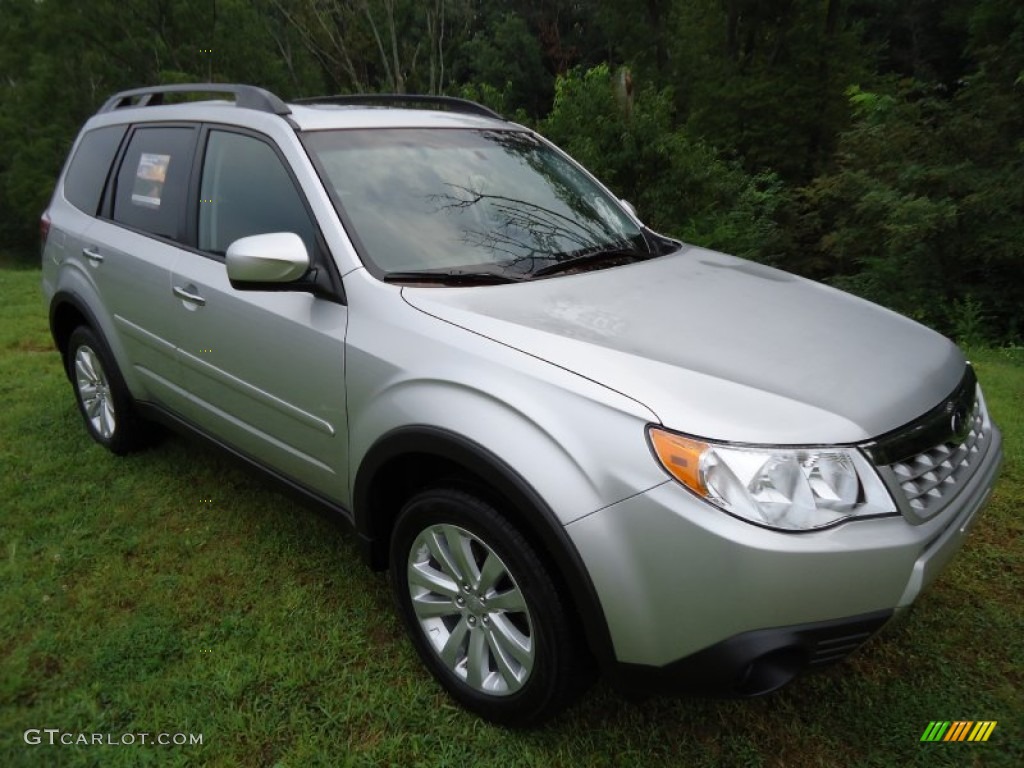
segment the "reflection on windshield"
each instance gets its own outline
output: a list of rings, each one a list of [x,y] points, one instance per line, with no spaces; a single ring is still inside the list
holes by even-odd
[[[607,195],[569,162],[528,133],[520,131],[483,131],[456,129],[365,130],[314,132],[304,137],[335,194],[335,199],[359,240],[362,256],[383,272],[496,268],[515,274],[525,274],[580,253],[609,248],[644,248],[641,232]]]

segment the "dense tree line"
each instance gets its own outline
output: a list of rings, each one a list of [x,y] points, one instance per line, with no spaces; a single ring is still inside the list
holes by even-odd
[[[146,84],[202,80],[252,82],[286,96],[365,91],[447,93],[477,98],[535,127],[562,145],[634,204],[650,225],[693,242],[755,258],[842,286],[907,313],[969,343],[1020,343],[1024,337],[1024,9],[1019,0],[647,0],[633,4],[610,0],[115,0],[0,0],[0,243],[30,252],[39,215],[79,124],[114,90]]]

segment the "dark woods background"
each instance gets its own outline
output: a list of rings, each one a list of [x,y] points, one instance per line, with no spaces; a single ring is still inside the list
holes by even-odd
[[[694,242],[777,265],[843,287],[911,315],[968,344],[1020,344],[1024,339],[1024,2],[1013,0],[502,0],[0,0],[0,244],[34,261],[38,218],[78,127],[114,90],[166,82],[227,81],[259,84],[287,97],[337,92],[382,91],[444,93],[475,98],[537,128],[598,174],[616,193],[632,201],[650,226]]]

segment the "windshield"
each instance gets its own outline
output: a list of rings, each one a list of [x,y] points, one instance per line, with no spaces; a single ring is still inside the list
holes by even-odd
[[[377,274],[445,273],[480,273],[522,278],[559,262],[605,251],[626,251],[649,255],[642,232],[609,195],[562,155],[528,132],[460,129],[377,129],[310,132],[303,137],[365,262]]]

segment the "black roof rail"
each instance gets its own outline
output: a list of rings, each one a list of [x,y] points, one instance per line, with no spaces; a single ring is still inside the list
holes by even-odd
[[[440,95],[402,94],[353,94],[302,98],[291,100],[296,104],[326,104],[346,106],[392,106],[425,107],[480,116],[494,119],[505,120],[502,115],[478,103],[465,99]]]
[[[97,114],[111,112],[121,108],[130,107],[157,106],[164,103],[164,94],[175,93],[226,93],[235,95],[235,106],[282,115],[290,114],[291,110],[279,97],[264,89],[249,85],[213,83],[191,83],[154,86],[122,91],[111,96],[99,110]]]

